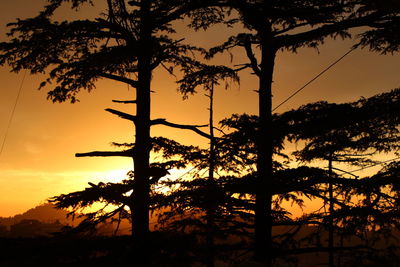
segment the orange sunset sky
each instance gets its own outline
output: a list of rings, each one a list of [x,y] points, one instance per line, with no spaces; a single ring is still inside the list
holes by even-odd
[[[27,74],[23,83],[23,87],[0,159],[0,216],[12,216],[44,202],[47,198],[62,193],[83,189],[88,182],[115,181],[125,177],[126,172],[132,168],[132,160],[121,158],[75,158],[74,153],[111,149],[110,142],[132,142],[133,126],[127,121],[118,118],[103,110],[110,107],[129,112],[133,112],[133,106],[123,106],[111,103],[111,99],[134,99],[134,91],[125,85],[105,80],[98,81],[97,89],[90,93],[80,92],[80,103],[72,104],[66,103],[54,104],[46,99],[46,89],[36,90],[44,76]],[[358,50],[353,52],[331,70],[300,93],[276,112],[282,112],[306,103],[322,100],[337,102],[344,102],[356,100],[362,96],[366,97],[400,87],[400,55],[380,55],[363,50]],[[327,41],[318,52],[311,49],[300,49],[297,54],[282,52],[277,57],[274,81],[274,100],[275,106],[330,64],[349,50],[354,42],[350,40]],[[183,124],[206,124],[208,120],[207,115],[207,99],[202,92],[183,101],[176,89],[175,79],[160,69],[155,72],[153,81],[152,118],[166,118],[170,121]],[[257,113],[257,96],[254,91],[257,86],[257,80],[247,72],[242,72],[240,86],[234,85],[226,91],[223,85],[217,90],[215,100],[215,119],[219,120],[229,116],[233,113]],[[0,146],[3,141],[19,88],[23,80],[24,72],[18,74],[12,73],[6,65],[0,68]],[[19,18],[24,18],[36,15],[46,0],[0,0],[0,41],[7,41],[5,24]],[[206,32],[192,32],[179,25],[179,35],[185,37],[186,41],[207,47],[217,44],[236,30],[217,26]],[[166,129],[162,126],[156,126],[152,132],[153,136],[162,135],[173,138],[185,144],[205,145],[207,141],[187,131]],[[81,15],[88,17],[98,14],[101,7],[81,10]],[[234,50],[234,63],[246,62],[242,50]],[[66,8],[57,14],[58,18],[77,17]],[[230,55],[224,55],[217,58],[217,63],[230,62]]]

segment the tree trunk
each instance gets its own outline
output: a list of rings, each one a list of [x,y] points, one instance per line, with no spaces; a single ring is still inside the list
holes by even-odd
[[[329,182],[328,186],[329,202],[329,211],[328,232],[328,238],[329,258],[329,267],[334,267],[334,226],[333,215],[334,211],[333,192],[333,186],[332,182]],[[332,165],[333,157],[332,152],[329,157],[329,162],[328,166],[329,172],[329,179],[332,179]]]
[[[215,254],[214,247],[215,246],[214,242],[215,224],[214,220],[215,216],[215,199],[213,199],[215,195],[215,183],[214,179],[215,159],[215,139],[214,134],[213,111],[214,89],[214,82],[211,86],[209,98],[210,98],[209,113],[209,123],[210,141],[209,162],[208,183],[211,190],[211,198],[207,200],[207,254],[207,258],[206,267],[214,267]]]
[[[134,156],[134,188],[132,196],[132,233],[134,240],[134,245],[136,257],[134,260],[143,265],[150,259],[148,254],[149,248],[149,200],[150,196],[149,173],[149,160],[151,147],[150,130],[151,121],[150,120],[150,103],[151,75],[152,71],[151,66],[152,44],[151,39],[151,29],[149,24],[150,4],[149,0],[141,0],[141,16],[140,39],[138,63],[138,86],[136,90],[136,117],[135,128],[136,130]]]
[[[257,140],[257,179],[255,213],[255,260],[261,262],[266,262],[269,267],[272,263],[272,216],[271,212],[272,198],[272,160],[273,150],[272,117],[272,90],[273,74],[276,51],[268,34],[260,34],[261,40],[261,59],[259,81],[259,130]]]

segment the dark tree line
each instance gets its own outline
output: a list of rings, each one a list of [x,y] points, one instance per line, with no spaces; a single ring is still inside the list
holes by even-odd
[[[122,151],[97,151],[77,154],[76,156],[120,156],[133,158],[133,170],[123,182],[91,184],[85,190],[51,198],[61,208],[73,207],[73,213],[96,202],[112,204],[114,209],[89,213],[81,226],[90,226],[107,219],[124,218],[131,220],[135,247],[135,258],[144,264],[149,260],[149,214],[152,209],[160,210],[160,218],[166,225],[180,229],[188,224],[197,225],[194,229],[203,232],[209,248],[204,261],[209,266],[214,266],[215,242],[224,236],[240,236],[253,252],[255,260],[271,266],[275,257],[293,252],[327,249],[319,247],[304,247],[293,239],[296,232],[278,237],[272,235],[273,225],[320,225],[329,227],[329,265],[334,266],[334,232],[348,230],[351,225],[355,232],[379,226],[387,230],[397,222],[397,185],[398,163],[394,162],[374,176],[357,179],[342,178],[332,163],[341,161],[358,167],[373,163],[371,156],[384,152],[398,153],[398,90],[347,104],[313,103],[282,114],[274,114],[272,110],[272,89],[275,59],[280,50],[295,52],[302,47],[319,47],[328,38],[352,38],[352,29],[360,29],[353,48],[365,48],[382,53],[393,53],[399,50],[399,24],[400,4],[393,0],[271,1],[223,0],[157,1],[143,0],[137,1],[105,0],[106,11],[93,20],[55,21],[52,14],[67,1],[77,11],[84,5],[97,4],[89,0],[49,0],[42,12],[36,17],[10,23],[10,41],[0,44],[0,65],[8,64],[16,72],[26,68],[33,74],[47,71],[48,77],[39,87],[51,87],[47,97],[55,102],[76,102],[79,90],[93,90],[97,80],[103,78],[125,83],[135,88],[135,100],[113,100],[120,103],[135,105],[134,115],[111,109],[105,110],[135,124],[134,140],[124,144],[114,144]],[[193,93],[201,86],[208,92],[210,100],[210,116],[208,125],[181,125],[162,118],[152,119],[150,110],[153,72],[158,66],[183,77],[178,81],[179,90],[185,95]],[[235,115],[222,121],[223,134],[216,135],[213,118],[213,88],[222,80],[239,81],[239,73],[248,69],[259,79],[259,111],[257,115]],[[194,30],[207,29],[215,24],[240,25],[244,30],[220,45],[208,50],[174,39],[172,22],[185,19]],[[166,138],[149,136],[152,125],[163,125],[195,132],[210,142],[209,149],[183,145]],[[281,205],[286,200],[302,205],[304,198],[319,199],[329,204],[329,212],[310,213],[295,221]],[[239,66],[212,66],[205,61],[215,55],[241,46],[245,50],[248,61]],[[294,154],[296,159],[305,163],[317,160],[329,161],[329,170],[305,165],[297,168],[289,167],[293,157],[284,153],[287,142],[299,142],[306,145]],[[207,175],[194,175],[191,181],[159,181],[173,168],[191,168],[195,171],[208,170]],[[163,161],[150,162],[150,151],[163,155]],[[172,188],[168,195],[155,190],[155,184]],[[357,204],[353,204],[354,196],[358,196]]]

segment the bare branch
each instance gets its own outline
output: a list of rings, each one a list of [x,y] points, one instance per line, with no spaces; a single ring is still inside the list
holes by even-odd
[[[121,76],[116,75],[107,73],[100,73],[99,76],[110,79],[121,82],[128,84],[133,87],[137,88],[138,84],[137,81]]]
[[[109,109],[105,109],[105,110],[122,118],[125,119],[132,121],[135,123],[136,121],[136,116],[131,115],[123,112],[108,108]]]
[[[238,72],[245,69],[250,68],[251,68],[250,64],[247,63],[243,64],[238,64],[234,66],[239,68],[234,69],[234,71]]]
[[[134,104],[138,101],[134,100],[113,100],[111,101],[115,103],[130,104]]]
[[[259,76],[261,75],[261,72],[259,67],[258,64],[257,60],[254,54],[252,49],[250,40],[248,39],[247,38],[244,42],[244,47],[248,58],[249,58],[251,65],[251,67],[256,75]]]
[[[84,153],[77,153],[76,152],[75,157],[133,157],[133,149],[129,149],[131,150],[119,151],[96,151]]]
[[[178,77],[173,73],[173,68],[171,67],[172,68],[168,68],[165,64],[161,62],[160,65],[161,63],[161,65],[168,73],[176,78]]]
[[[226,135],[226,134],[223,130],[219,128],[214,126],[213,129],[217,130],[218,131],[224,135]]]
[[[210,135],[204,132],[197,128],[209,126],[207,125],[185,125],[177,124],[166,121],[166,119],[155,119],[157,120],[152,120],[152,125],[159,125],[157,124],[168,126],[174,128],[184,129],[191,130],[204,137],[209,139],[211,138]]]

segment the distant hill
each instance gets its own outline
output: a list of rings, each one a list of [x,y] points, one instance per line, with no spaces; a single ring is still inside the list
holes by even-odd
[[[21,214],[16,215],[12,217],[0,217],[0,236],[2,235],[1,233],[8,230],[9,231],[13,225],[23,225],[28,223],[32,224],[37,222],[29,222],[32,221],[37,221],[44,224],[52,224],[56,223],[62,225],[77,226],[82,219],[76,218],[73,221],[71,218],[67,218],[68,211],[64,210],[56,209],[54,205],[50,203],[46,203],[35,207]],[[117,223],[110,224],[108,223],[106,224],[100,224],[97,229],[97,233],[100,235],[110,235],[114,234]],[[130,224],[127,220],[123,220],[118,228],[118,235],[130,235]]]
[[[56,209],[54,205],[49,203],[47,203],[38,206],[27,211],[21,214],[16,215],[12,217],[0,217],[0,225],[6,226],[8,227],[14,224],[20,223],[23,220],[37,220],[46,223],[52,223],[58,221],[62,224],[66,225],[70,225],[73,223],[71,219],[66,218],[68,212],[64,210]]]

